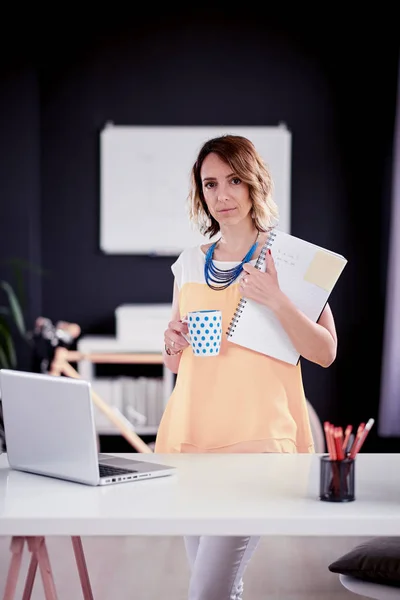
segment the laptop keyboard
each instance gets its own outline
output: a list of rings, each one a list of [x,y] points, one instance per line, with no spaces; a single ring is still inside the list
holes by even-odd
[[[135,473],[138,471],[131,469],[127,469],[111,466],[101,464],[100,463],[99,468],[100,477],[106,477],[116,475],[127,474],[131,473]]]

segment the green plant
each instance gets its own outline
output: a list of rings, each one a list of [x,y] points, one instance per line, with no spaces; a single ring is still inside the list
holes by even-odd
[[[14,337],[15,330],[27,344],[31,342],[30,334],[26,328],[24,314],[26,301],[25,297],[23,281],[23,270],[29,270],[41,274],[44,272],[38,267],[20,259],[11,259],[6,263],[13,269],[14,279],[16,283],[15,288],[8,281],[0,280],[0,368],[16,368],[18,363],[16,348]]]
[[[4,281],[0,281],[0,287],[4,293],[7,301],[5,305],[0,305],[0,367],[5,368],[16,368],[17,364],[17,359],[15,345],[12,333],[12,322],[19,333],[24,339],[27,339],[27,335],[24,318],[21,305],[16,294],[13,289],[10,283]]]

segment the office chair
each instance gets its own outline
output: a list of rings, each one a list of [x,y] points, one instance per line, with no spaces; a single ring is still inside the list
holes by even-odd
[[[326,451],[325,442],[325,437],[323,427],[321,422],[315,410],[309,401],[307,399],[307,405],[310,422],[315,451],[317,453],[323,453]]]
[[[342,585],[348,590],[358,595],[375,600],[400,600],[400,588],[398,588],[382,584],[366,582],[347,575],[340,574],[339,579]]]

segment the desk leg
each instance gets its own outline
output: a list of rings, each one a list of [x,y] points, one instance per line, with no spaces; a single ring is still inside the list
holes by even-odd
[[[45,596],[46,600],[57,600],[57,594],[54,580],[52,572],[45,539],[43,536],[33,536],[27,538],[29,548],[32,553],[32,556],[36,556],[42,579]],[[27,596],[27,600],[28,600],[29,596]],[[26,585],[28,585],[28,581]]]
[[[72,536],[71,538],[74,552],[82,589],[83,595],[84,600],[94,600],[87,568],[81,537],[77,536]]]
[[[11,541],[10,548],[12,555],[11,561],[7,577],[3,600],[14,600],[21,564],[25,540],[27,542],[29,550],[31,553],[31,558],[25,584],[22,600],[30,600],[38,565],[40,570],[46,600],[57,600],[57,594],[44,536],[14,536]],[[81,539],[78,535],[71,538],[84,600],[94,600]]]
[[[36,553],[32,553],[28,571],[25,584],[22,600],[30,600],[31,598],[34,583],[36,575],[38,563],[38,559]]]
[[[12,555],[4,592],[3,600],[14,600],[22,558],[25,538],[20,536],[15,536],[11,538],[10,550]]]

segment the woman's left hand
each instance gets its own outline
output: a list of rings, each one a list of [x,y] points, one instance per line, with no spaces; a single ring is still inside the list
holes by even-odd
[[[248,263],[243,265],[244,272],[241,277],[239,286],[242,297],[251,299],[265,305],[273,310],[278,307],[282,297],[282,292],[279,286],[278,277],[276,269],[272,256],[269,252],[266,256],[266,272],[260,271]]]

